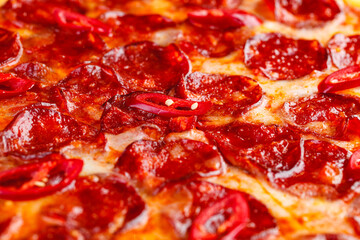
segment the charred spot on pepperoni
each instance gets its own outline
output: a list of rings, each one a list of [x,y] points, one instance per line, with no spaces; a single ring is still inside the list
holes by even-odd
[[[113,175],[91,175],[86,177],[81,177],[77,179],[73,188],[54,197],[53,202],[41,209],[42,223],[45,229],[49,229],[54,228],[54,223],[57,223],[58,227],[57,231],[63,236],[70,237],[76,232],[85,239],[96,238],[107,238],[119,231],[124,229],[128,229],[143,221],[146,213],[146,207],[145,203],[132,187],[117,176]]]
[[[190,72],[190,64],[186,56],[173,44],[169,45],[165,47],[159,46],[152,42],[138,42],[118,48],[115,48],[103,56],[102,63],[114,69],[121,84],[129,91],[166,91],[174,86]]]
[[[184,139],[180,140],[166,142],[146,141],[145,140],[136,142],[127,147],[123,154],[118,160],[116,164],[116,170],[122,173],[127,173],[141,181],[146,181],[151,186],[151,180],[161,182],[193,177],[208,177],[218,175],[222,172],[223,164],[222,158],[218,151],[211,146],[205,143],[197,141]]]
[[[340,69],[351,66],[355,65],[360,64],[360,56],[359,51],[360,35],[346,36],[342,34],[337,34],[332,37],[328,43],[328,47],[332,60],[333,64]]]
[[[232,9],[236,8],[241,4],[242,0],[176,0],[180,3],[186,6],[192,7],[209,8],[223,8]]]
[[[186,235],[186,232],[190,232],[190,228],[200,227],[198,226],[189,226],[189,220],[191,220],[193,225],[197,223],[196,219],[202,211],[208,211],[215,205],[223,201],[229,196],[240,194],[245,201],[249,211],[248,214],[248,219],[245,226],[241,229],[229,228],[228,231],[234,234],[231,239],[242,239],[246,240],[255,239],[261,236],[266,238],[277,234],[277,224],[275,219],[270,214],[266,206],[251,196],[245,193],[225,188],[219,185],[203,181],[193,181],[191,182],[181,182],[166,186],[160,193],[158,196],[161,198],[168,198],[169,204],[162,211],[174,227],[176,232],[181,236]],[[220,210],[217,214],[219,222],[214,222],[212,218],[207,220],[206,227],[214,230],[215,227],[232,214],[231,206],[226,206],[223,207],[224,211]],[[174,209],[174,206],[178,206],[176,202],[186,201],[190,198],[189,204],[186,205],[186,209]],[[232,216],[236,219],[241,216]],[[220,234],[213,239],[220,237]],[[230,211],[225,211],[227,209]]]
[[[104,103],[117,94],[126,94],[126,90],[121,86],[112,70],[98,65],[88,64],[90,65],[82,65],[73,71],[64,79],[57,84],[54,90],[54,97],[60,107],[64,107],[66,111],[67,111],[77,118],[83,119],[89,121],[99,121],[102,111],[103,111],[101,107]]]
[[[270,168],[274,173],[291,169],[296,163],[300,154],[298,149],[300,137],[299,134],[286,127],[282,127],[275,125],[258,125],[246,123],[234,123],[229,125],[206,131],[207,136],[216,142],[225,159],[233,165],[241,168],[254,174],[261,173],[266,173]]]
[[[307,133],[312,133],[320,136],[338,139],[348,139],[345,134],[347,121],[351,116],[360,113],[360,100],[354,97],[348,97],[339,95],[325,94],[318,94],[286,102],[283,106],[282,111],[282,115],[287,123],[300,130]]]
[[[17,63],[21,57],[23,52],[23,47],[18,33],[11,32],[5,29],[0,28],[0,69],[3,69],[11,66]]]
[[[74,140],[90,140],[96,136],[96,131],[92,128],[84,124],[81,124],[71,117],[63,114],[55,110],[42,107],[33,107],[19,112],[15,117],[0,134],[1,136],[0,140],[3,154],[15,153],[24,155],[33,154],[41,152],[49,152],[67,144]]]
[[[309,0],[265,0],[271,10],[274,12],[275,17],[277,21],[284,23],[288,25],[301,28],[302,27],[320,27],[329,21],[335,19],[337,15],[341,13],[341,10],[336,1],[337,0],[319,0],[315,1]]]
[[[327,68],[327,53],[325,48],[316,40],[292,39],[278,33],[266,33],[262,34],[259,34],[247,41],[244,48],[245,64],[248,68],[252,69],[256,74],[261,73],[268,78],[272,80],[289,80],[299,78],[309,74],[315,70],[321,70]]]
[[[177,94],[184,98],[195,101],[209,101],[213,103],[212,107],[204,117],[199,117],[205,121],[203,122],[212,121],[207,119],[207,117],[215,116],[222,117],[228,116],[229,117],[237,117],[246,112],[254,105],[260,101],[263,94],[262,89],[256,81],[250,78],[243,76],[231,76],[215,74],[209,74],[197,72],[194,72],[180,82],[177,88]]]

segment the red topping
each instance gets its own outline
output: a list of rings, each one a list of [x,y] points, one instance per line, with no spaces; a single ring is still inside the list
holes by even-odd
[[[177,89],[178,94],[183,98],[195,101],[211,101],[213,105],[207,115],[223,117],[227,115],[237,117],[250,109],[250,107],[260,101],[263,95],[262,90],[258,83],[250,78],[243,76],[230,76],[214,74],[207,74],[198,72],[194,72],[180,82]]]
[[[4,29],[0,28],[0,69],[6,68],[11,66],[17,63],[21,57],[23,52],[23,47],[18,33],[14,33]]]
[[[355,65],[360,64],[360,53],[359,55],[360,49],[360,35],[346,36],[342,34],[336,34],[328,43],[328,48],[330,52],[333,64],[340,69],[351,66]]]
[[[178,0],[181,2],[185,5],[190,6],[194,6],[204,8],[225,8],[232,9],[236,8],[241,4],[242,0]]]
[[[326,93],[339,91],[353,88],[358,87],[360,86],[360,67],[358,66],[352,66],[337,71],[331,74],[324,79],[318,86],[318,91],[322,93]]]
[[[360,150],[359,150],[355,152],[354,152],[351,157],[350,160],[349,165],[352,170],[359,170],[360,168]]]
[[[73,140],[85,139],[89,139],[95,136],[95,130],[86,125],[81,124],[71,117],[63,114],[55,110],[49,109],[42,107],[35,107],[23,111],[18,114],[0,134],[0,145],[2,153],[10,153],[14,152],[22,154],[29,154],[44,151],[48,152],[69,143]]]
[[[346,127],[346,123],[349,117],[360,112],[360,103],[358,99],[351,97],[346,97],[338,95],[314,95],[312,96],[298,99],[285,103],[282,110],[285,120],[293,126],[305,132],[309,132],[317,135],[339,139],[348,138],[344,134]]]
[[[102,110],[101,106],[114,95],[119,94],[125,94],[126,92],[118,81],[114,73],[109,69],[96,65],[83,65],[73,71],[63,80],[58,83],[55,89],[55,97],[59,106],[62,107],[77,117],[89,121],[89,119],[99,120]]]
[[[314,40],[292,39],[277,33],[267,33],[263,34],[259,34],[247,41],[244,48],[245,62],[246,66],[252,69],[257,73],[261,72],[263,74],[268,78],[274,80],[279,80],[294,79],[302,77],[310,73],[315,70],[321,70],[327,67],[327,56],[326,49],[322,47],[318,41]]]
[[[174,180],[182,178],[186,178],[195,176],[202,177],[207,177],[221,174],[223,165],[222,158],[217,150],[214,150],[212,146],[202,142],[191,140],[180,140],[167,142],[145,141],[139,141],[128,146],[117,162],[116,167],[119,172],[126,172],[140,180],[146,180],[146,183],[152,185],[151,180],[149,179],[157,177],[158,181]]]
[[[230,10],[213,9],[209,10],[199,10],[188,13],[188,18],[191,24],[197,27],[207,29],[215,29],[222,30],[238,28],[244,26],[254,27],[262,24],[262,22],[259,18],[254,15],[241,10]]]
[[[78,178],[73,189],[56,196],[52,203],[41,210],[43,224],[47,225],[47,228],[43,228],[45,237],[50,230],[56,231],[52,228],[57,227],[56,235],[65,237],[61,239],[72,239],[75,231],[78,235],[78,239],[89,239],[93,238],[102,239],[106,239],[125,228],[130,228],[142,221],[141,217],[145,217],[144,211],[146,207],[144,202],[134,189],[117,176],[113,175],[108,176],[102,175],[93,175],[91,176]]]
[[[6,171],[0,172],[0,198],[19,201],[36,199],[42,197],[52,194],[62,189],[71,183],[80,173],[83,165],[83,161],[78,159],[63,159],[65,158],[54,156],[56,157],[50,157],[50,159],[54,158],[56,160],[45,161],[23,165]]]
[[[186,76],[190,70],[190,64],[186,56],[173,44],[163,47],[157,45],[151,42],[139,42],[119,48],[115,48],[103,56],[102,61],[105,65],[112,67],[115,71],[120,82],[130,91],[164,91],[168,90],[179,82],[182,78]]]
[[[249,195],[244,193],[224,188],[224,187],[207,182],[196,181],[187,183],[182,182],[165,188],[159,195],[160,198],[173,199],[162,210],[172,223],[180,235],[188,231],[190,232],[190,239],[240,239],[244,240],[257,239],[269,237],[277,232],[275,219],[269,213],[267,208],[261,203]],[[180,201],[181,207],[185,201],[192,204],[185,205],[186,209],[180,209],[176,201]],[[192,226],[189,227],[189,219],[193,219]]]
[[[234,192],[215,202],[206,208],[202,209],[198,216],[195,219],[190,230],[190,234],[189,239],[193,240],[214,239],[219,239],[219,235],[222,239],[234,239],[238,233],[246,227],[246,224],[249,220],[249,212],[248,205],[242,194],[237,192]],[[221,217],[218,215],[221,214]]]
[[[336,0],[315,0],[317,1],[309,0],[265,0],[271,10],[274,11],[275,16],[276,20],[289,25],[297,27],[317,27],[322,25],[328,21],[333,20],[341,11],[337,4]]]
[[[31,80],[27,79],[19,78],[11,74],[1,73],[0,74],[0,98],[6,98],[18,95],[32,88],[35,84],[35,82]]]
[[[45,64],[37,62],[30,62],[26,63],[23,63],[17,66],[13,69],[14,71],[19,77],[24,78],[32,79],[38,81],[40,81],[44,83],[48,83],[55,80],[56,82],[56,74],[52,72],[52,70],[45,65]]]
[[[346,128],[346,134],[350,134],[360,136],[360,119],[358,117],[354,116],[349,118]]]
[[[157,93],[145,93],[141,94],[136,94],[131,96],[126,103],[128,107],[136,108],[148,112],[161,116],[168,117],[186,116],[203,115],[209,110],[211,106],[211,102],[196,102],[168,96],[163,94]]]
[[[300,136],[295,132],[288,128],[274,125],[258,125],[242,123],[235,123],[230,125],[218,128],[207,132],[207,136],[214,140],[227,161],[234,165],[256,174],[259,169],[263,173],[270,169],[276,172],[288,170],[292,168],[296,164],[299,151],[294,150],[299,147],[299,142]]]
[[[94,32],[99,34],[110,35],[111,33],[111,28],[105,24],[99,21],[74,12],[64,10],[59,8],[55,8],[54,10],[53,8],[53,13],[55,20],[60,27],[79,31],[89,31]]]

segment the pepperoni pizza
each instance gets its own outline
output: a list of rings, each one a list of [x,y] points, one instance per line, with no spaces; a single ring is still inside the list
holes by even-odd
[[[360,239],[360,3],[353,0],[210,0],[0,0],[0,240],[34,240],[135,239],[158,240],[187,239],[191,240],[328,239]]]

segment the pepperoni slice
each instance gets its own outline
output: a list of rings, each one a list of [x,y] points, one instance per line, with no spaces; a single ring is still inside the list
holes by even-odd
[[[321,70],[327,68],[327,53],[325,48],[316,40],[292,39],[278,33],[266,33],[262,34],[259,34],[247,41],[244,48],[245,65],[253,70],[256,74],[261,73],[271,80],[287,80],[299,78],[309,74],[315,70]]]
[[[210,131],[206,131],[208,137],[216,142],[221,152],[227,160],[233,165],[244,169],[254,174],[258,171],[265,173],[270,169],[275,172],[279,172],[291,169],[297,162],[299,154],[299,149],[298,151],[300,137],[299,134],[288,128],[275,125],[259,125],[244,123],[234,123],[229,125],[217,128]]]
[[[195,181],[186,183],[182,182],[170,186],[166,186],[158,196],[163,199],[168,198],[170,204],[163,208],[164,215],[168,217],[171,222],[180,236],[184,235],[189,231],[189,239],[243,239],[245,240],[256,239],[260,237],[265,238],[273,236],[277,233],[276,227],[277,225],[275,220],[269,213],[267,208],[260,202],[248,194],[233,190],[228,189],[218,185],[202,181]],[[186,209],[179,209],[177,202],[189,202],[192,204],[185,205]],[[189,220],[192,220],[192,224],[189,228]]]
[[[277,21],[296,27],[319,27],[329,21],[333,20],[341,11],[341,10],[336,1],[337,0],[319,0],[315,1],[309,0],[266,0],[266,2],[272,11],[274,11],[275,17]]]
[[[181,3],[186,6],[200,7],[203,8],[225,8],[232,9],[236,8],[241,4],[242,0],[177,0]]]
[[[86,139],[90,139],[96,136],[95,130],[86,125],[78,123],[76,120],[55,110],[42,107],[34,107],[22,111],[16,115],[14,119],[9,124],[0,134],[1,136],[0,140],[2,149],[2,153],[10,153],[31,154],[39,152],[48,152],[69,143],[73,140]]]
[[[0,99],[3,98],[7,98],[19,95],[19,94],[23,93],[32,88],[35,84],[35,82],[31,80],[27,79],[19,78],[11,74],[4,73],[0,73]]]
[[[218,175],[222,172],[223,166],[223,161],[221,156],[218,151],[208,144],[198,141],[182,139],[168,142],[146,141],[139,141],[128,146],[122,155],[118,160],[116,164],[116,170],[123,173],[127,173],[141,181],[147,180],[146,181],[148,185],[152,178],[158,178],[158,181],[167,181],[196,176],[197,177],[208,177]]]
[[[344,36],[346,35],[341,34],[337,34],[332,37],[328,43],[328,49],[329,49],[333,64],[340,69],[351,66],[353,65],[360,64],[359,44],[360,40],[360,35]]]
[[[23,47],[18,33],[11,32],[5,29],[0,28],[0,69],[3,69],[11,66],[16,64],[18,62],[22,55],[23,51]]]
[[[244,26],[254,27],[262,24],[262,22],[259,18],[254,15],[241,10],[235,10],[213,9],[208,10],[199,10],[188,13],[188,19],[191,24],[197,27],[207,29],[215,29],[222,30],[238,28]]]
[[[314,95],[307,97],[305,97],[291,101],[285,103],[282,109],[283,116],[288,123],[296,128],[306,132],[312,133],[320,136],[338,139],[347,139],[347,135],[344,135],[349,117],[360,112],[360,103],[358,99],[353,97],[348,97],[337,95],[332,95]]]
[[[117,176],[113,175],[90,175],[90,176],[78,178],[75,183],[74,188],[68,191],[54,197],[52,203],[44,207],[41,211],[42,228],[38,234],[45,239],[48,234],[52,233],[63,239],[72,239],[76,233],[79,239],[89,239],[93,238],[102,239],[106,239],[110,237],[118,231],[128,229],[135,226],[143,221],[146,214],[146,205],[142,199],[133,188]]]
[[[18,76],[22,78],[26,78],[38,81],[40,81],[43,83],[51,82],[55,77],[55,81],[57,77],[58,76],[48,67],[45,64],[37,62],[26,62],[28,63],[23,63],[15,67],[13,70],[17,75]]]
[[[296,195],[304,197],[308,196],[317,197],[325,197],[331,199],[337,198],[346,191],[349,187],[347,184],[345,169],[348,163],[349,157],[349,152],[346,150],[333,144],[324,141],[312,140],[306,140],[302,142],[300,147],[301,151],[296,164],[292,169],[274,174],[273,181],[279,186]]]
[[[80,173],[83,165],[83,161],[78,159],[65,159],[61,157],[47,157],[54,160],[44,161],[23,165],[15,168],[0,172],[0,198],[18,201],[31,200],[46,196],[54,193],[64,188],[72,182]]]
[[[73,115],[79,118],[86,120],[87,122],[98,121],[103,111],[101,107],[104,103],[117,94],[126,94],[126,90],[121,85],[118,81],[114,73],[110,69],[95,65],[90,64],[88,65],[82,65],[73,71],[63,80],[58,83],[54,90],[55,94],[55,98],[59,106],[65,109]]]
[[[102,59],[102,63],[114,69],[120,82],[128,91],[165,91],[170,89],[189,73],[190,69],[190,64],[186,56],[173,44],[163,47],[157,45],[151,42],[139,42],[119,48],[116,48],[105,54]]]
[[[205,117],[212,116],[225,117],[223,116],[237,117],[246,112],[255,104],[261,100],[263,93],[261,88],[255,80],[244,76],[231,76],[215,74],[207,74],[198,72],[194,72],[180,82],[177,89],[178,94],[183,98],[195,101],[211,101],[213,105]]]

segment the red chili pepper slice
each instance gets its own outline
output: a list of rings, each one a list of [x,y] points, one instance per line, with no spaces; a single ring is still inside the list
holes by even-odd
[[[217,29],[224,30],[234,28],[238,28],[243,26],[254,27],[262,24],[262,20],[256,16],[247,12],[240,10],[233,10],[213,9],[208,10],[199,10],[188,13],[188,18],[191,24],[197,27],[209,29]]]
[[[107,25],[95,19],[73,12],[64,10],[59,8],[55,8],[53,11],[53,14],[58,25],[65,28],[82,31],[89,31],[105,35],[110,35],[112,31],[110,27]]]
[[[58,191],[70,184],[79,174],[81,172],[83,165],[83,161],[78,159],[62,159],[59,161],[51,160],[23,165],[6,171],[0,172],[0,198],[17,201],[30,200],[36,199],[45,196],[49,195]]]
[[[11,74],[5,73],[0,73],[0,98],[5,98],[15,96],[28,90],[32,88],[35,84],[35,82],[31,80],[27,79],[19,78]]]
[[[234,192],[236,193],[229,193],[226,197],[219,200],[212,204],[208,207],[202,210],[193,222],[190,232],[189,240],[211,240],[215,239],[228,240],[234,239],[239,232],[246,227],[246,224],[249,219],[249,208],[247,202],[244,198],[241,193]]]
[[[136,94],[127,101],[127,106],[137,108],[158,115],[166,117],[186,116],[201,115],[205,114],[209,110],[212,105],[211,102],[198,102],[187,100],[177,98],[158,93],[143,93],[141,94]]]
[[[350,158],[349,165],[352,170],[356,170],[360,169],[360,150],[359,150],[355,152],[354,152]]]
[[[327,93],[339,91],[353,88],[358,87],[360,86],[360,66],[354,65],[356,66],[352,66],[344,68],[333,73],[326,77],[318,86],[318,91],[322,93]]]

